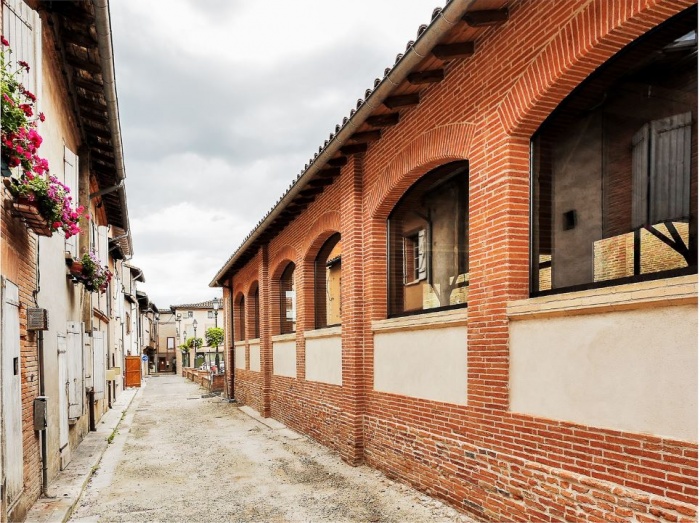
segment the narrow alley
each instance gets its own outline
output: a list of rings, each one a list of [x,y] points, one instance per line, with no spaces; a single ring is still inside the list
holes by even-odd
[[[270,420],[263,423],[216,396],[208,397],[199,387],[179,376],[151,377],[134,398],[70,520],[75,522],[100,521],[229,521],[242,522],[255,521],[278,522],[286,521],[449,522],[471,522],[468,517],[408,487],[394,482],[366,467],[351,467],[322,446]]]

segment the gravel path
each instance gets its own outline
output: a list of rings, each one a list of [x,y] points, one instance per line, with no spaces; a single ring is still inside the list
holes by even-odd
[[[202,397],[203,389],[175,375],[149,378],[146,386],[133,401],[70,521],[131,522],[143,521],[232,522],[446,522],[472,523],[470,518],[408,487],[396,483],[367,467],[350,467],[324,447],[287,429],[273,430],[217,397]]]

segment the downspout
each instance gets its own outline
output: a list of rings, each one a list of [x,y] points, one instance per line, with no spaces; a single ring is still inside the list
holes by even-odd
[[[229,320],[231,328],[230,330],[231,334],[229,353],[229,369],[227,369],[231,376],[231,383],[229,388],[229,392],[228,402],[236,402],[235,395],[235,344],[234,327],[235,329],[234,316],[235,318],[233,307],[234,303],[232,286],[229,284],[227,285],[223,285],[223,287],[229,290],[229,308],[230,316]]]
[[[401,58],[318,155],[307,168],[292,184],[288,191],[241,245],[217,274],[210,284],[211,287],[222,286],[222,280],[237,258],[236,254],[243,254],[260,235],[284,210],[301,191],[306,188],[306,183],[301,183],[322,169],[335,154],[366,120],[392,93],[407,77],[420,62],[426,58],[447,32],[460,22],[463,16],[477,0],[450,0],[437,17],[409,48]]]
[[[47,436],[48,428],[40,432],[41,442],[42,479],[42,485],[41,489],[43,497],[50,497],[48,491],[48,445]],[[39,330],[38,335],[39,377],[39,396],[45,397],[45,365],[43,331]]]

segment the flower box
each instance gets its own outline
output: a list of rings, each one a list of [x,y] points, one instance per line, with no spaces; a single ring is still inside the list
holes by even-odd
[[[52,237],[51,227],[47,219],[40,214],[38,204],[36,201],[30,201],[29,199],[20,197],[13,202],[13,208],[21,217],[24,221],[27,227],[40,236]]]

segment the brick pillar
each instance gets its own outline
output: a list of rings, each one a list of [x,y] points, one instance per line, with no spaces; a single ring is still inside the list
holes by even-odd
[[[470,244],[469,261],[470,275],[468,321],[468,377],[469,405],[482,412],[507,410],[509,402],[508,379],[509,364],[507,301],[528,297],[529,212],[529,137],[503,137],[499,139],[490,139],[489,147],[476,147],[478,153],[470,159]]]
[[[271,321],[273,314],[274,306],[271,302],[271,284],[269,274],[269,256],[268,245],[261,246],[261,259],[259,279],[260,293],[260,351],[262,382],[261,390],[262,404],[261,416],[266,417],[270,417],[271,403],[272,355],[272,326]]]
[[[342,277],[342,380],[344,392],[342,424],[347,425],[347,443],[340,448],[342,458],[355,466],[362,462],[364,449],[363,430],[363,418],[366,408],[363,349],[364,316],[363,275],[362,265],[363,251],[363,215],[362,182],[363,164],[362,157],[355,155],[344,169],[340,179],[342,190],[342,198],[340,211],[341,221],[342,259],[341,273]]]

